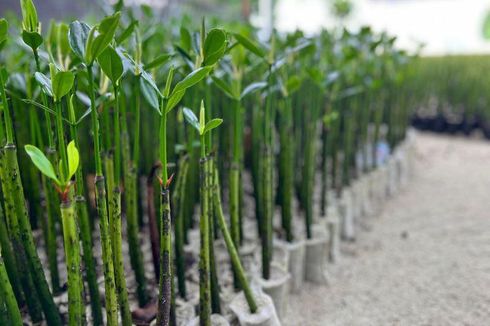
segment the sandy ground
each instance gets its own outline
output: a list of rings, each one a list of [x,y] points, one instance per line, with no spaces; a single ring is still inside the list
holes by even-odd
[[[416,155],[415,174],[409,184],[387,203],[381,215],[364,220],[365,227],[359,232],[355,243],[342,245],[342,259],[335,265],[330,265],[330,284],[326,286],[307,284],[300,294],[291,297],[284,325],[467,325],[490,325],[490,141],[425,134],[418,134],[416,141]]]

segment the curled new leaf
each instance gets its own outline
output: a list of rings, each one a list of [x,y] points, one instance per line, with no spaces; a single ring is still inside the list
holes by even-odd
[[[31,159],[33,163],[40,171],[42,173],[46,176],[54,181],[60,186],[60,182],[57,177],[53,167],[51,163],[44,154],[43,152],[36,147],[32,145],[25,145],[25,149],[27,153]]]

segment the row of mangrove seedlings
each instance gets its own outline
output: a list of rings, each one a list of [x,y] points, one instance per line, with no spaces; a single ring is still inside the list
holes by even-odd
[[[32,0],[21,0],[22,20],[12,16],[0,19],[0,174],[1,184],[0,227],[0,325],[21,325],[23,320],[52,325],[119,325],[155,321],[159,325],[176,325],[179,317],[177,305],[198,296],[199,325],[211,325],[211,315],[221,313],[224,289],[243,294],[247,314],[260,316],[265,300],[251,282],[254,277],[269,281],[274,275],[272,265],[276,238],[290,243],[314,237],[313,220],[326,217],[330,190],[338,196],[353,180],[380,165],[379,143],[393,149],[406,135],[410,102],[402,80],[411,58],[395,47],[395,38],[363,28],[356,33],[345,30],[325,31],[312,38],[298,32],[287,34],[274,33],[268,41],[258,41],[251,25],[214,21],[211,29],[204,20],[198,27],[186,19],[164,23],[146,7],[135,11],[116,3],[102,20],[92,26],[82,21],[54,22],[42,31]],[[257,273],[244,263],[243,248],[255,242],[260,250]],[[219,243],[225,243],[231,283],[222,272]],[[198,234],[197,252],[188,248]],[[67,310],[59,296],[67,292]],[[98,279],[103,279],[103,288],[99,288]]]

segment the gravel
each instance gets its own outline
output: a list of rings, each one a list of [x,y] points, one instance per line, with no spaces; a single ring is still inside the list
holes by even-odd
[[[283,320],[284,325],[473,325],[490,325],[490,143],[483,140],[420,133],[416,138],[415,172],[408,185],[387,202],[380,216],[365,218],[362,222],[363,227],[357,236],[356,243],[342,243],[342,256],[338,263],[329,266],[329,286],[320,286],[306,283],[300,294],[290,296],[288,313]]]

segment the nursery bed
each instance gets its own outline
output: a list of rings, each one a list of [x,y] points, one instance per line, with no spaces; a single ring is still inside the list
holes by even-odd
[[[342,242],[341,247],[342,254],[338,264],[329,265],[329,286],[322,286],[306,283],[299,295],[291,295],[284,325],[486,325],[490,319],[490,222],[488,216],[488,204],[490,145],[482,140],[468,139],[433,135],[422,133],[416,136],[415,175],[407,186],[387,202],[380,217],[368,219],[353,243]]]

